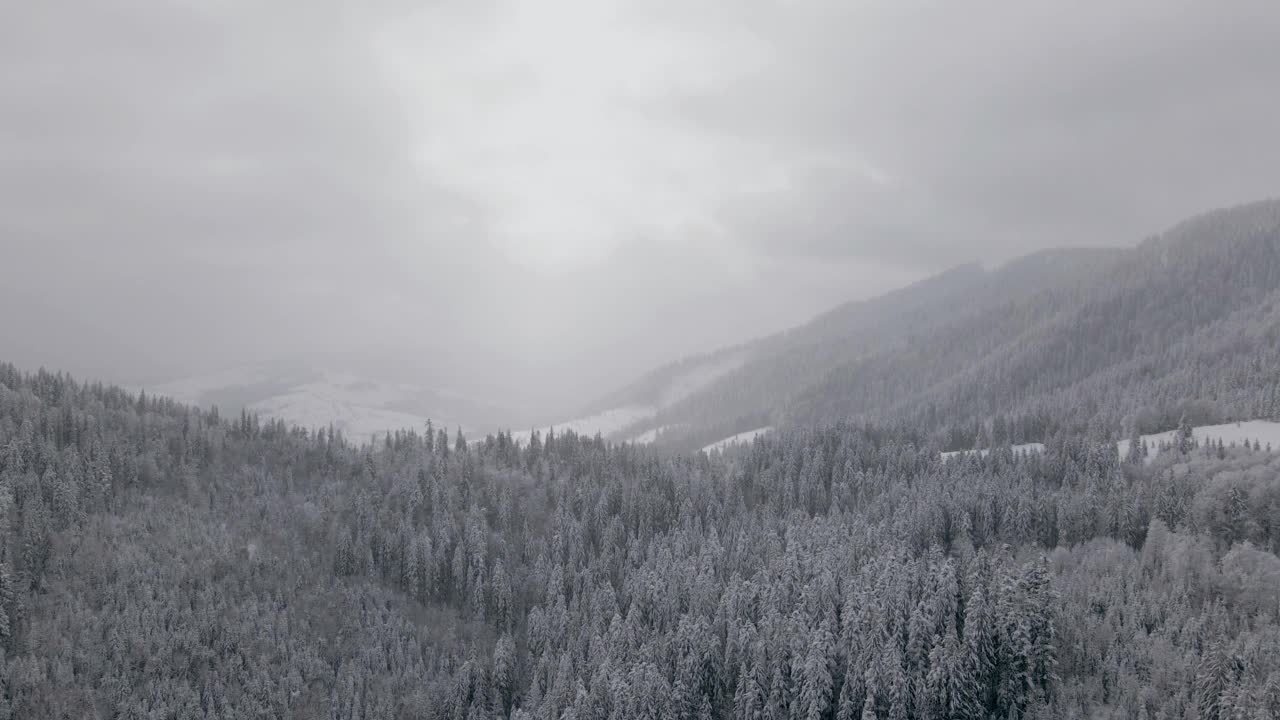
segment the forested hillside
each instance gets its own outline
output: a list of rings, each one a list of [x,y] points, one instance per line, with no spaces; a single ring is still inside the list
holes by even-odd
[[[519,447],[505,434],[478,441],[408,430],[359,448],[334,435],[210,412],[48,373],[27,374],[0,364],[0,669],[0,718],[807,718],[1276,718],[1280,709],[1280,456],[1256,449],[1182,446],[1147,463],[1121,460],[1107,437],[1055,433],[1043,454],[1016,457],[1006,449],[943,461],[928,433],[843,424],[822,430],[781,432],[725,455],[674,455],[567,434],[538,436]],[[1241,295],[1263,293],[1266,267]],[[1149,324],[1157,329],[1196,321],[1166,318]],[[1236,302],[1205,300],[1199,313]]]
[[[845,420],[906,423],[954,450],[995,443],[1043,441],[1065,424],[1082,433],[1092,423],[1115,434],[1173,429],[1184,415],[1198,423],[1279,416],[1280,410],[1280,200],[1207,213],[1128,250],[1069,250],[1038,253],[989,272],[969,265],[877,299],[841,307],[800,328],[741,347],[742,366],[632,428],[629,434],[658,427],[667,446],[686,450],[762,426],[814,427]],[[632,389],[640,393],[652,382],[647,378]]]

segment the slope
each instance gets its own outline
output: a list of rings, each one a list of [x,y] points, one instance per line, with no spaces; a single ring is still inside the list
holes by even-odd
[[[1049,250],[1022,258],[991,271],[967,265],[875,299],[841,306],[801,327],[734,348],[742,364],[627,430],[634,435],[662,426],[664,443],[691,450],[763,425],[811,426],[849,419],[911,422],[951,450],[991,441],[1038,442],[1065,424],[1096,425],[1112,435],[1135,425],[1144,433],[1168,428],[1186,413],[1201,423],[1276,415],[1280,410],[1277,342],[1280,334],[1280,201],[1272,200],[1206,213],[1130,249]],[[648,388],[672,371],[664,367],[630,387]],[[625,391],[610,399],[624,405],[629,396]]]

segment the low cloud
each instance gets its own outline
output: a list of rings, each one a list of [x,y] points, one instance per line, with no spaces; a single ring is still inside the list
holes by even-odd
[[[543,403],[594,394],[659,361],[792,325],[837,302],[869,295],[959,262],[1001,260],[1048,246],[1129,244],[1199,210],[1274,195],[1280,187],[1280,96],[1271,88],[1280,59],[1280,12],[1269,2],[1125,2],[1090,7],[928,2],[559,0],[534,6],[512,0],[348,3],[142,1],[99,7],[49,0],[7,11],[0,43],[0,302],[21,311],[0,326],[7,356],[114,379],[147,380],[283,356],[357,355],[424,381],[498,394],[522,393]]]

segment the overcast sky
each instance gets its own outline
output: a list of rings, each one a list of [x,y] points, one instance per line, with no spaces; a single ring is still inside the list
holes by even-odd
[[[43,0],[5,6],[0,22],[0,357],[113,380],[150,381],[286,356],[347,357],[352,363],[413,370],[425,384],[464,388],[538,387],[531,395],[595,394],[663,361],[792,325],[844,300],[866,297],[964,261],[995,262],[1048,246],[1131,244],[1201,210],[1277,195],[1280,182],[1280,4],[1271,1],[929,2],[922,0],[289,0]]]

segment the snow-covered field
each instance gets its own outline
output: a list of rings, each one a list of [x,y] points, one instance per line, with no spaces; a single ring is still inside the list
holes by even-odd
[[[170,397],[179,402],[200,405],[210,404],[212,395],[217,395],[230,388],[242,388],[263,386],[271,384],[285,386],[305,381],[313,375],[305,373],[280,373],[257,367],[240,367],[208,374],[184,378],[143,388],[148,394]]]
[[[422,432],[428,418],[404,412],[354,403],[343,397],[341,393],[332,393],[321,387],[309,386],[282,395],[274,396],[252,404],[248,409],[263,416],[283,419],[288,423],[310,428],[327,427],[330,423],[348,439],[363,442],[395,430],[412,429]]]
[[[674,377],[662,391],[656,405],[642,404],[631,404],[609,409],[592,415],[550,424],[541,431],[569,429],[581,435],[592,436],[599,434],[604,437],[615,435],[630,426],[653,417],[661,410],[686,398],[745,363],[745,355],[738,353],[721,359],[696,366]],[[652,443],[664,428],[651,428],[624,440],[634,443]],[[518,443],[526,443],[530,436],[530,430],[512,432],[513,439]]]
[[[628,442],[636,444],[649,444],[655,442],[658,435],[666,430],[666,426],[654,428],[639,434],[629,439]]]
[[[725,375],[742,366],[746,360],[746,353],[733,353],[727,357],[697,366],[674,378],[669,386],[663,391],[659,400],[659,408],[665,408],[686,398]]]
[[[1242,445],[1246,440],[1252,444],[1255,440],[1265,449],[1269,444],[1273,450],[1280,450],[1280,422],[1264,420],[1252,420],[1233,423],[1194,427],[1191,434],[1200,445],[1207,441],[1216,444],[1220,438],[1225,445]],[[1171,445],[1175,442],[1177,430],[1141,436],[1141,440],[1148,446],[1150,459],[1159,453],[1161,444]],[[1130,441],[1126,439],[1118,442],[1118,450],[1122,458],[1127,455]]]
[[[1026,452],[1039,453],[1044,451],[1044,445],[1041,443],[1025,443],[1011,446],[1014,454],[1018,454]],[[976,450],[967,450],[944,452],[941,454],[944,459],[974,452],[977,452],[980,456],[984,457],[989,453],[988,449]]]
[[[1251,444],[1256,441],[1265,449],[1269,444],[1273,450],[1280,451],[1280,422],[1264,420],[1252,420],[1231,423],[1194,427],[1191,434],[1201,446],[1207,442],[1217,443],[1220,438],[1226,446],[1234,445],[1239,446],[1247,441]],[[1177,430],[1170,430],[1165,432],[1143,435],[1141,439],[1149,449],[1148,462],[1159,453],[1161,445],[1172,445],[1175,441]],[[1039,442],[1012,446],[1014,451],[1043,452],[1045,446]],[[1128,454],[1130,440],[1126,439],[1117,443],[1118,454],[1123,458]],[[975,451],[947,451],[941,454],[944,459]],[[977,452],[984,457],[989,451],[984,449]]]
[[[550,424],[540,430],[544,435],[547,429],[571,430],[580,435],[593,436],[597,434],[607,438],[614,436],[631,426],[654,417],[659,411],[684,399],[728,373],[742,366],[745,361],[745,354],[735,353],[726,357],[695,366],[672,378],[669,384],[661,390],[656,404],[630,404],[609,409],[592,415]],[[650,429],[622,439],[634,443],[652,443],[665,428],[659,427]],[[515,442],[523,444],[529,440],[530,431],[522,430],[511,433]]]
[[[540,430],[545,434],[546,429],[553,429],[557,431],[571,430],[580,435],[593,436],[598,433],[603,436],[608,436],[621,430],[634,423],[654,415],[657,410],[651,406],[630,405],[612,409],[590,416],[553,424]],[[527,442],[530,436],[530,430],[512,432],[512,439],[521,444]]]
[[[290,424],[314,429],[331,425],[351,441],[366,442],[389,431],[411,428],[422,431],[428,416],[402,409],[405,401],[424,392],[419,386],[374,380],[342,372],[301,370],[283,371],[261,367],[235,369],[189,378],[145,388],[149,394],[168,396],[178,401],[202,406],[217,405],[226,413],[238,413],[241,408],[268,418],[280,419]],[[435,417],[438,426],[452,428],[447,418]]]
[[[767,426],[737,434],[708,445],[702,448],[703,452],[711,452],[721,450],[737,444],[744,444],[752,442],[755,438],[773,430],[772,426]]]

